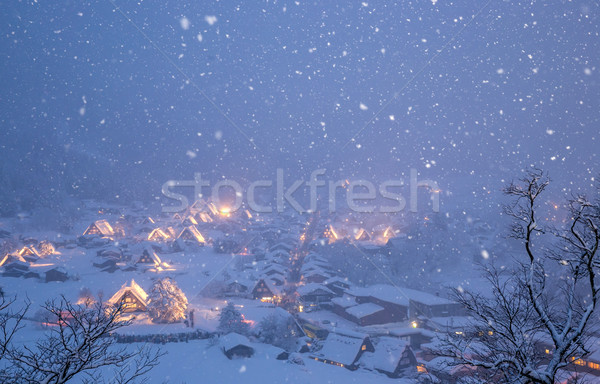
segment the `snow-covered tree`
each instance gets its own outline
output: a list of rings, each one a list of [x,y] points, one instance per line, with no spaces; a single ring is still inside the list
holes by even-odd
[[[249,326],[244,321],[242,314],[237,310],[232,302],[229,302],[220,312],[218,329],[220,332],[227,333],[233,332],[241,334],[247,334]]]
[[[557,229],[545,227],[540,214],[541,197],[550,181],[542,171],[529,171],[519,184],[511,184],[505,192],[515,200],[506,209],[506,213],[515,220],[510,234],[522,242],[523,256],[514,270],[487,268],[485,274],[492,289],[490,296],[462,290],[455,290],[456,299],[466,307],[474,322],[469,333],[460,336],[449,334],[442,352],[457,358],[457,364],[466,364],[477,368],[484,379],[499,383],[526,383],[555,384],[558,371],[573,361],[589,353],[588,336],[593,325],[600,291],[596,277],[600,270],[598,251],[600,244],[600,199],[589,200],[583,196],[578,196],[569,201],[570,213],[563,228]],[[557,278],[552,278],[551,270],[556,270]],[[550,241],[542,242],[546,236],[550,236]]]
[[[263,318],[258,325],[259,335],[262,342],[282,348],[288,351],[293,351],[298,335],[296,323],[291,316],[282,316],[276,313],[273,313]]]
[[[107,306],[100,301],[93,304],[74,305],[63,297],[58,301],[49,301],[43,307],[53,324],[36,343],[19,346],[8,345],[5,356],[9,363],[0,372],[0,382],[14,384],[28,383],[62,384],[74,381],[88,383],[103,383],[107,381],[120,384],[129,383],[141,378],[158,364],[158,360],[161,355],[160,351],[143,346],[137,350],[133,350],[118,346],[111,334],[131,323],[120,319],[124,309],[123,305]]]
[[[184,293],[177,285],[175,281],[167,277],[156,281],[153,286],[149,296],[148,312],[152,321],[159,323],[171,323],[180,321],[185,318],[188,305],[188,301]]]

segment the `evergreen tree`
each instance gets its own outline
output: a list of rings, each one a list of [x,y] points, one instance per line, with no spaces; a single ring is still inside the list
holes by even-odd
[[[226,307],[223,308],[220,313],[218,330],[224,333],[228,333],[235,332],[240,334],[244,334],[248,333],[248,324],[243,321],[243,317],[241,313],[237,310],[232,302],[229,302]]]
[[[148,309],[150,317],[154,322],[161,323],[172,323],[182,320],[185,316],[188,304],[188,300],[182,290],[177,286],[176,282],[169,278],[164,278],[156,281],[153,286],[149,296],[149,300]]]

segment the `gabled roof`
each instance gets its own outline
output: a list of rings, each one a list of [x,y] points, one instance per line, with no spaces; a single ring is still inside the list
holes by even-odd
[[[373,297],[380,300],[405,306],[409,306],[409,300],[429,305],[453,304],[454,302],[450,300],[424,292],[406,288],[384,284],[377,284],[367,287],[355,287],[348,290],[349,295],[363,297]]]
[[[365,303],[357,305],[346,308],[345,312],[356,318],[360,319],[373,314],[380,312],[384,310],[384,308],[376,304],[372,303]]]
[[[34,246],[25,246],[18,252],[19,256],[30,256],[30,255],[38,257],[38,258],[41,257],[41,256]]]
[[[28,265],[27,261],[19,254],[8,254],[4,255],[0,260],[0,266],[8,265],[12,263],[21,263],[26,264]]]
[[[322,284],[314,283],[310,283],[305,285],[297,287],[296,292],[301,296],[303,296],[311,294],[336,295],[332,292],[332,291],[323,285]]]
[[[226,352],[227,351],[239,345],[250,346],[251,344],[247,337],[237,333],[232,332],[227,334],[220,337],[219,342]]]
[[[364,338],[353,337],[336,333],[330,333],[327,338],[322,343],[323,346],[321,350],[315,353],[315,356],[323,359],[330,360],[349,366],[353,365],[356,361],[361,351],[361,348],[366,339]]]
[[[358,241],[364,241],[372,239],[370,233],[363,228],[360,228],[359,230],[354,233],[354,239]]]
[[[127,283],[123,284],[121,288],[108,300],[108,303],[112,305],[117,305],[120,301],[124,294],[128,292],[134,295],[144,306],[147,305],[148,295],[136,282],[132,279],[129,286]]]
[[[387,337],[380,337],[375,347],[375,351],[366,353],[361,358],[361,362],[370,367],[383,371],[391,373],[395,372],[405,352],[413,353],[410,350],[409,342],[397,338]]]
[[[155,228],[148,236],[148,240],[155,240],[153,241],[160,240],[166,240],[170,238],[170,235],[162,229],[160,228]]]
[[[100,234],[104,236],[112,236],[114,235],[114,231],[111,225],[105,220],[98,220],[93,223],[88,227],[84,233],[84,235],[91,234]]]
[[[189,240],[194,240],[200,243],[204,243],[205,241],[204,237],[202,235],[195,226],[188,226],[182,230],[178,237],[178,239]]]
[[[156,254],[152,248],[146,248],[142,253],[142,254],[138,260],[137,263],[148,264],[153,264],[157,266],[161,264],[161,260],[159,256]]]

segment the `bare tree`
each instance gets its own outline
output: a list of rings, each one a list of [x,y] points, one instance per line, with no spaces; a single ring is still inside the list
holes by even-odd
[[[29,302],[25,302],[23,307],[18,309],[14,309],[15,297],[7,298],[0,287],[0,364],[6,356],[12,340],[18,330],[22,328],[22,322],[29,307]],[[0,369],[0,377],[2,376],[2,372]]]
[[[159,350],[150,350],[145,347],[137,351],[118,346],[111,334],[121,328],[130,324],[129,320],[122,320],[123,306],[106,306],[100,301],[89,301],[82,305],[72,304],[62,296],[59,301],[49,301],[42,307],[46,312],[47,333],[32,346],[26,345],[19,347],[8,346],[6,352],[10,365],[2,379],[2,383],[31,383],[60,384],[69,382],[76,377],[93,382],[106,381],[107,375],[111,375],[110,383],[130,383],[140,378],[158,364],[158,360],[161,355]]]
[[[514,219],[510,235],[522,242],[524,256],[511,271],[489,267],[484,274],[492,288],[491,295],[455,290],[455,298],[465,306],[475,322],[468,335],[448,334],[442,353],[456,357],[456,363],[474,366],[485,380],[502,383],[527,383],[554,384],[559,370],[589,353],[586,347],[600,293],[596,276],[600,263],[597,256],[600,239],[600,205],[598,200],[591,201],[583,196],[575,196],[569,201],[570,217],[564,228],[554,229],[543,226],[540,217],[540,198],[549,184],[549,179],[541,170],[528,171],[524,178],[506,188],[505,193],[513,199],[513,203],[505,208],[505,212]],[[558,270],[556,279],[551,277],[550,270]],[[551,241],[544,241],[549,236]]]

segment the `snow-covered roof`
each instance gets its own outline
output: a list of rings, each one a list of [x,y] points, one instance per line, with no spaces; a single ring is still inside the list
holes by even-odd
[[[302,296],[317,292],[320,290],[324,294],[329,294],[334,295],[334,293],[329,289],[323,285],[322,284],[314,283],[311,283],[298,287],[296,291]]]
[[[335,297],[331,300],[333,304],[337,305],[343,308],[346,308],[357,305],[357,304],[354,298],[350,296],[345,295],[341,297]]]
[[[346,308],[346,312],[351,315],[359,319],[373,314],[384,310],[384,308],[376,304],[372,303],[365,303]]]
[[[230,333],[220,337],[219,344],[223,347],[225,351],[227,351],[239,345],[250,346],[250,342],[247,337],[237,333]]]
[[[193,239],[199,242],[200,243],[204,243],[205,241],[204,237],[202,235],[195,226],[186,226],[181,232],[178,237],[178,239],[183,237],[184,239],[186,238]]]
[[[405,350],[409,347],[409,343],[407,341],[396,338],[388,337],[380,337],[374,348],[375,352],[366,352],[361,358],[361,362],[365,364],[368,367],[388,372],[394,372],[396,369],[400,361]]]
[[[145,305],[147,304],[148,295],[132,278],[130,285],[124,284],[122,286],[108,301],[109,304],[114,305],[118,304],[122,297],[126,292],[129,292],[135,296],[141,303]]]
[[[96,221],[88,227],[84,233],[85,234],[86,234],[95,226],[102,235],[106,236],[110,236],[114,235],[114,231],[111,225],[105,220],[100,220]]]
[[[370,296],[380,300],[389,302],[404,306],[408,306],[410,300],[429,305],[455,304],[450,300],[424,292],[401,287],[384,284],[378,284],[367,287],[355,287],[348,290],[348,293],[353,296],[366,297]]]
[[[314,355],[320,358],[337,362],[348,366],[354,363],[361,349],[364,339],[362,338],[357,338],[334,333],[330,333],[327,338],[323,341],[322,345],[323,345],[322,349],[315,353]]]

